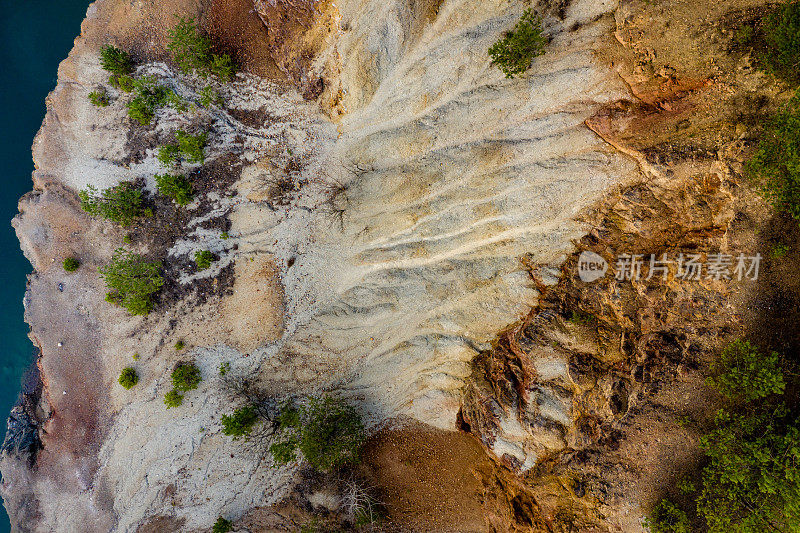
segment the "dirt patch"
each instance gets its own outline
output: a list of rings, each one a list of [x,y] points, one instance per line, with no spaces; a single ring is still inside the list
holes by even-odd
[[[506,472],[492,461],[475,438],[464,433],[446,432],[417,423],[401,428],[384,430],[370,440],[365,449],[362,474],[378,492],[388,514],[389,531],[444,532],[532,531],[533,526],[543,527],[536,506],[530,504],[530,497],[513,486]]]
[[[208,19],[207,28],[220,52],[230,53],[239,67],[248,72],[277,81],[286,81],[285,75],[279,68],[271,56],[267,45],[269,37],[267,29],[254,11],[253,2],[249,0],[214,0],[208,12]]]
[[[279,271],[270,256],[260,254],[237,262],[235,267],[234,282],[231,294],[222,301],[222,317],[230,331],[230,341],[239,351],[248,352],[265,343],[279,338],[283,328],[283,287],[280,280]]]

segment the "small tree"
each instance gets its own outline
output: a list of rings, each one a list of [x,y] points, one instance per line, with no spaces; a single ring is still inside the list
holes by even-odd
[[[533,59],[538,56],[543,54],[547,40],[543,34],[541,17],[535,14],[532,9],[527,9],[523,14],[520,20],[511,31],[489,48],[489,54],[494,65],[498,66],[508,79],[525,72],[529,68]]]
[[[90,185],[84,190],[79,192],[79,196],[83,210],[93,216],[100,216],[124,226],[128,225],[133,222],[135,218],[141,214],[141,191],[130,182],[123,182],[118,185],[99,192],[94,186]]]
[[[746,169],[747,173],[760,187],[766,198],[777,211],[786,213],[800,221],[800,133],[800,94],[796,94],[783,110],[776,115],[767,127],[756,152],[747,164]]]
[[[707,380],[708,384],[717,388],[720,392],[731,400],[740,401],[752,401],[774,394],[782,394],[786,386],[781,365],[780,356],[776,351],[764,355],[748,341],[736,340],[724,349],[719,359],[714,366],[717,375]]]
[[[158,151],[157,160],[166,167],[170,168],[176,166],[180,161],[180,149],[177,144],[170,143],[161,146]]]
[[[214,255],[210,251],[204,250],[195,252],[195,257],[194,257],[198,270],[204,270],[210,267],[212,263],[215,259]]]
[[[63,262],[63,269],[67,272],[73,272],[77,270],[80,266],[80,262],[76,258],[72,257],[66,257]]]
[[[258,414],[256,410],[253,406],[246,406],[235,410],[232,415],[222,415],[221,420],[223,428],[223,434],[233,437],[233,440],[250,435],[253,427],[258,420]]]
[[[122,370],[118,380],[119,384],[126,389],[130,389],[137,384],[139,379],[136,370],[133,368],[129,367]]]
[[[133,64],[128,53],[111,45],[106,45],[101,49],[100,58],[100,62],[103,69],[115,75],[125,75],[133,72]]]
[[[165,394],[164,402],[168,409],[173,407],[177,407],[181,406],[184,398],[185,397],[174,389]]]
[[[173,371],[171,377],[175,390],[183,392],[196,389],[199,384],[202,380],[201,372],[194,363],[180,363]]]
[[[800,83],[800,2],[793,0],[780,6],[766,18],[765,35],[768,50],[764,57],[770,70],[777,75],[792,83]]]
[[[110,263],[99,269],[101,275],[104,279],[109,292],[106,299],[124,307],[133,315],[143,315],[149,313],[152,307],[152,296],[159,291],[164,282],[160,272],[160,263],[145,262],[144,257],[121,248],[115,251]]]
[[[149,124],[154,117],[157,110],[162,107],[168,102],[171,91],[166,87],[157,83],[154,77],[150,76],[144,76],[144,77],[134,80],[133,84],[135,93],[135,97],[127,104],[129,117],[144,125]]]
[[[201,33],[193,18],[186,18],[180,17],[177,24],[169,32],[170,41],[168,47],[179,69],[185,74],[197,73],[201,77],[206,78],[211,75],[217,76],[223,82],[229,82],[236,70],[232,60],[228,54],[218,55],[212,53],[212,44],[210,39]]]
[[[691,525],[687,514],[670,501],[663,498],[645,521],[644,525],[648,528],[651,533],[692,533]]]
[[[131,76],[126,74],[120,75],[114,75],[110,76],[109,81],[110,85],[126,93],[131,93],[135,89],[134,78]]]
[[[193,191],[190,182],[182,175],[163,174],[154,176],[158,189],[161,193],[175,201],[180,206],[184,206],[192,202],[193,196]]]
[[[212,528],[212,533],[228,533],[233,530],[232,522],[220,516],[215,523]]]
[[[93,105],[97,107],[106,107],[110,104],[109,99],[107,93],[104,89],[99,89],[89,93],[88,98]]]
[[[204,150],[207,144],[208,132],[203,132],[196,135],[191,135],[179,129],[176,133],[176,137],[178,141],[178,145],[181,152],[185,156],[186,160],[192,163],[204,163]]]
[[[289,404],[284,405],[278,419],[280,429],[284,431],[286,439],[271,446],[270,451],[278,464],[294,457],[295,450],[299,450],[312,466],[321,471],[329,471],[357,460],[365,438],[364,428],[360,418],[355,409],[340,400],[325,395],[322,399],[310,398],[308,404],[296,408]]]

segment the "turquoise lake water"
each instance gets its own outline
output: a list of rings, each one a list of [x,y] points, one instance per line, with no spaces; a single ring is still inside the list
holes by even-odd
[[[33,360],[33,348],[27,336],[28,327],[23,321],[22,299],[25,290],[26,276],[31,270],[31,266],[22,254],[10,222],[17,211],[18,198],[32,188],[31,175],[33,168],[31,156],[32,140],[45,114],[44,98],[55,87],[58,63],[68,55],[74,39],[80,32],[80,23],[85,15],[89,0],[0,0],[0,163],[3,189],[0,193],[0,299],[4,306],[0,316],[0,417],[3,421],[1,434],[5,434],[5,420],[19,392],[22,376]],[[5,508],[0,508],[0,533],[11,531]]]

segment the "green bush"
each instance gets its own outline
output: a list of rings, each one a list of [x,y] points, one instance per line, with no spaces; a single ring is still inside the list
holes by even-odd
[[[106,107],[110,104],[108,96],[104,88],[99,90],[93,91],[88,94],[88,98],[93,105],[97,107]]]
[[[508,79],[525,72],[529,68],[533,59],[538,56],[543,54],[547,40],[543,34],[541,17],[535,14],[532,9],[527,9],[523,14],[520,20],[511,31],[489,48],[489,54],[494,65],[498,66]]]
[[[103,69],[115,75],[125,75],[133,72],[133,64],[128,53],[111,45],[106,45],[101,49],[100,56],[100,62]]]
[[[180,363],[173,371],[171,375],[172,382],[175,390],[183,392],[196,389],[199,384],[202,380],[201,372],[194,363]]]
[[[160,273],[160,263],[146,262],[142,256],[120,248],[115,251],[110,263],[99,270],[109,291],[106,299],[124,307],[133,315],[141,315],[149,313],[152,307],[152,297],[162,287],[164,280]]]
[[[198,270],[204,270],[210,267],[215,258],[213,254],[209,251],[205,250],[203,251],[196,251],[195,254],[194,259],[197,266]]]
[[[327,396],[321,399],[311,398],[306,405],[296,408],[289,404],[283,406],[278,418],[279,426],[287,438],[281,442],[271,446],[270,450],[276,463],[286,462],[295,456],[295,450],[299,450],[313,467],[321,471],[328,471],[357,460],[365,438],[364,428],[360,418],[355,409],[340,400]]]
[[[180,150],[177,144],[170,144],[172,143],[160,146],[158,151],[157,160],[166,167],[172,167],[180,162]]]
[[[202,107],[209,108],[213,104],[218,106],[223,104],[223,99],[216,90],[209,86],[205,86],[200,92],[200,97],[199,102]]]
[[[786,213],[800,221],[800,94],[797,94],[787,105],[785,109],[778,113],[768,125],[755,154],[746,165],[746,172],[759,186],[767,199],[777,211]]]
[[[135,89],[134,78],[129,75],[125,74],[123,75],[112,75],[109,80],[110,85],[126,93],[130,93]]]
[[[229,82],[236,70],[232,60],[227,54],[217,55],[212,53],[212,44],[210,39],[201,33],[193,18],[185,18],[181,17],[176,25],[169,32],[170,41],[168,47],[179,69],[185,74],[197,73],[201,77],[206,78],[211,75],[217,76],[223,82]]]
[[[77,270],[80,266],[80,262],[76,258],[72,257],[66,257],[63,262],[63,269],[67,272],[73,272]]]
[[[185,397],[174,389],[165,394],[164,402],[168,409],[173,407],[177,407],[181,406],[184,398]]]
[[[99,192],[96,188],[89,184],[86,189],[79,192],[79,196],[83,210],[93,216],[100,216],[124,226],[131,224],[137,216],[141,215],[141,191],[130,182],[123,182],[118,185]]]
[[[204,163],[204,152],[207,142],[208,136],[208,132],[202,132],[196,135],[192,135],[179,129],[176,133],[176,137],[178,141],[178,145],[181,152],[185,157],[188,162],[195,163]]]
[[[232,521],[227,520],[220,516],[215,523],[212,528],[212,533],[229,533],[233,528]]]
[[[779,354],[775,351],[764,355],[754,346],[747,341],[737,340],[724,349],[719,359],[715,364],[713,369],[718,375],[707,380],[709,384],[715,387],[725,396],[732,400],[739,401],[752,401],[774,394],[783,394],[785,383]]]
[[[223,428],[223,434],[233,437],[233,440],[250,435],[253,427],[258,420],[258,415],[254,406],[246,406],[235,410],[232,415],[222,415],[221,420]]]
[[[229,362],[224,362],[219,365],[219,375],[221,376],[225,376],[230,370],[231,366]]]
[[[193,196],[193,190],[190,182],[182,175],[163,174],[154,176],[159,192],[172,199],[180,206],[184,206],[192,202]]]
[[[652,512],[651,516],[646,519],[644,525],[648,528],[651,533],[691,533],[692,531],[687,514],[668,500],[662,499]]]
[[[137,384],[139,379],[136,370],[133,368],[129,367],[122,370],[118,380],[119,384],[126,389],[130,389]]]
[[[764,55],[767,66],[773,73],[791,83],[800,83],[800,2],[795,0],[786,3],[778,8],[766,18],[765,31],[765,36],[767,44],[767,51]]]
[[[717,416],[717,428],[701,439],[701,445],[710,461],[703,471],[703,487],[697,503],[698,513],[705,518],[710,533],[760,533],[768,531],[800,532],[800,420],[786,422],[788,411],[783,408],[754,414],[736,414],[720,411]]]
[[[176,351],[179,351],[185,348],[185,344],[183,340],[179,340],[175,343],[174,347]]]
[[[167,98],[166,103],[177,111],[181,113],[188,111],[188,102],[173,91],[169,91]]]
[[[162,85],[158,84],[154,77],[150,76],[144,76],[133,81],[135,96],[127,105],[129,117],[145,125],[150,123],[155,115],[156,111],[168,103],[171,92],[168,88]]]

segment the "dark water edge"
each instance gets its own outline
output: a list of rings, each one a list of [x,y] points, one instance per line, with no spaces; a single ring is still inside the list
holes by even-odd
[[[33,138],[44,117],[46,95],[55,87],[58,63],[67,56],[74,39],[80,32],[80,24],[85,15],[90,0],[0,0],[0,81],[0,129],[3,133],[0,143],[0,164],[2,189],[0,195],[0,300],[3,304],[0,314],[0,419],[5,432],[5,421],[21,392],[23,376],[34,361],[33,347],[27,336],[28,328],[24,322],[22,301],[26,284],[26,276],[31,270],[31,266],[22,254],[10,221],[17,212],[17,200],[32,187],[31,176],[33,169],[31,150]],[[9,533],[10,525],[4,508],[0,507],[0,533]]]

